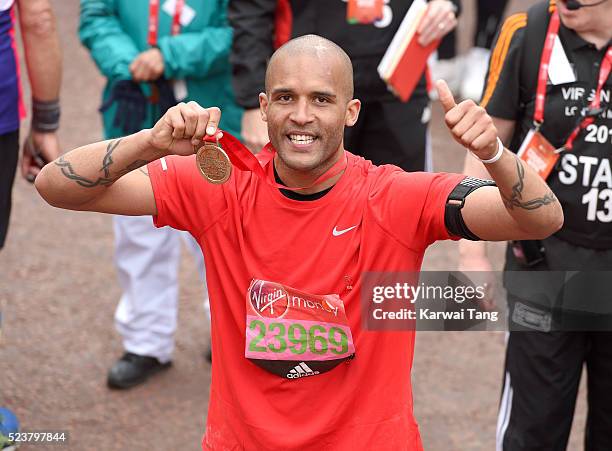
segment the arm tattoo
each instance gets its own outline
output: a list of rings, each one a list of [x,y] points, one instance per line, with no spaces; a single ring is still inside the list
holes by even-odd
[[[106,153],[103,159],[102,165],[102,169],[100,169],[104,171],[104,176],[106,179],[110,179],[110,167],[113,163],[111,156],[114,150],[117,148],[121,141],[121,139],[115,140],[109,142]]]
[[[508,197],[501,193],[505,205],[507,209],[511,210],[515,207],[527,210],[534,210],[551,203],[555,202],[556,198],[552,191],[549,190],[544,196],[525,201],[522,200],[522,192],[524,188],[524,180],[525,170],[519,158],[515,156],[517,168],[518,182],[512,186],[512,193],[510,197]]]
[[[54,164],[61,168],[62,174],[67,178],[73,180],[79,185],[88,188],[93,188],[99,186],[108,186],[124,175],[150,162],[146,160],[137,160],[131,163],[124,169],[111,176],[111,166],[114,163],[111,156],[113,152],[118,146],[122,139],[111,141],[107,147],[106,153],[103,159],[100,171],[104,171],[104,176],[99,178],[95,181],[77,174],[70,162],[66,160],[62,155]],[[148,175],[142,168],[141,171]]]
[[[64,155],[57,159],[54,164],[61,168],[62,174],[67,178],[75,181],[79,185],[87,188],[91,188],[95,187],[99,185],[106,186],[112,184],[113,180],[104,178],[98,178],[98,180],[94,181],[81,176],[76,173],[70,162],[64,159]]]

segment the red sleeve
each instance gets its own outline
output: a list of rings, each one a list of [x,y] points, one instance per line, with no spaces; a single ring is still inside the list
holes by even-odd
[[[148,169],[154,193],[157,210],[157,215],[152,218],[156,227],[170,226],[176,229],[189,231],[196,238],[200,236],[210,223],[220,216],[221,211],[212,212],[212,205],[219,206],[219,202],[214,202],[214,199],[222,197],[220,185],[213,185],[204,181],[197,170],[194,156],[185,157],[177,156],[170,156],[155,161],[148,164]]]
[[[437,240],[452,239],[456,240],[460,237],[451,236],[446,228],[444,220],[445,207],[448,196],[455,187],[465,176],[460,174],[415,172],[408,173],[395,168],[395,170],[385,170],[386,173],[381,176],[379,185],[375,190],[373,198],[377,200],[375,210],[381,226],[400,242],[406,246],[415,250],[421,250]]]

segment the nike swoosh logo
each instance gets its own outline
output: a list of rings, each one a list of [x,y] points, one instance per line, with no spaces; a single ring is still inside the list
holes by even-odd
[[[332,232],[333,236],[337,237],[338,236],[342,235],[356,228],[358,226],[357,225],[341,230],[337,230],[337,228],[335,226]]]

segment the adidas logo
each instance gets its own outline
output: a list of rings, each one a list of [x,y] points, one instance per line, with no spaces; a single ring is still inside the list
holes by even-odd
[[[286,377],[290,379],[294,379],[309,376],[318,375],[320,371],[313,371],[308,365],[303,362],[301,362],[289,371]]]

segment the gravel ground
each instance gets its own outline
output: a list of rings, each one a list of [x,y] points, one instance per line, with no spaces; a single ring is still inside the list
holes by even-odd
[[[103,215],[60,211],[46,206],[29,185],[19,177],[14,188],[14,209],[8,244],[0,255],[0,302],[6,304],[0,359],[0,404],[14,409],[26,429],[68,430],[71,439],[64,449],[79,450],[198,450],[207,410],[210,367],[203,357],[208,341],[208,326],[201,309],[202,291],[189,256],[182,261],[179,323],[173,368],[145,385],[126,392],[110,392],[105,386],[105,372],[122,352],[121,342],[113,327],[113,313],[120,294],[112,262],[112,237],[111,218]],[[504,334],[496,332],[452,333],[423,332],[418,334],[413,376],[415,408],[426,450],[494,450],[496,413],[500,390],[504,352]],[[67,150],[101,138],[101,128],[97,109],[103,81],[77,38],[78,0],[54,0],[64,49],[63,112],[61,134],[62,144]],[[451,140],[443,124],[440,107],[434,104],[432,131],[436,170],[460,171],[464,152]],[[429,250],[425,262],[425,269],[452,269],[456,263],[457,243],[438,243]],[[569,449],[581,449],[585,416],[584,391],[582,387]],[[461,23],[461,45],[465,48],[474,2],[468,1]],[[496,268],[501,267],[502,245],[490,245]],[[530,4],[527,0],[514,0],[510,12]],[[47,446],[22,446],[23,450],[44,450]]]

